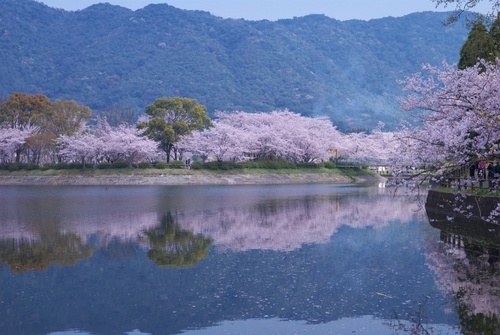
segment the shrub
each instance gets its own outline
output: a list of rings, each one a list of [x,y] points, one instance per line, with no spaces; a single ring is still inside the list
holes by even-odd
[[[155,168],[160,169],[165,169],[169,166],[168,165],[166,162],[162,161],[158,162],[157,162],[153,164]]]
[[[311,162],[304,162],[300,163],[297,163],[297,167],[300,168],[304,168],[311,169],[320,168],[321,166],[319,164]]]
[[[226,161],[214,161],[210,162],[207,162],[203,164],[203,168],[205,169],[212,170],[229,170],[242,168],[243,167],[239,164],[234,162]]]
[[[323,166],[328,169],[333,169],[337,167],[337,164],[331,161],[330,161],[323,163]]]
[[[283,160],[259,160],[255,161],[249,161],[242,164],[246,168],[250,168],[271,169],[294,169],[298,166],[295,163]]]
[[[203,162],[197,161],[198,162],[193,162],[191,165],[191,169],[198,170],[203,169]]]
[[[70,169],[82,169],[83,167],[83,165],[81,163],[77,162],[72,162],[67,165],[67,167]]]
[[[50,166],[52,169],[59,170],[68,169],[69,167],[68,163],[66,162],[59,162],[61,163],[50,164]]]
[[[111,169],[113,168],[113,164],[109,162],[101,162],[103,163],[99,163],[97,166],[98,169]]]
[[[38,170],[40,168],[38,164],[34,163],[20,163],[20,167],[21,169],[29,171],[34,170]]]
[[[112,163],[112,168],[117,169],[127,168],[129,167],[129,163],[128,162],[123,160],[120,160]]]
[[[169,167],[173,169],[181,169],[185,168],[185,163],[184,161],[176,160],[170,162]]]
[[[19,163],[7,163],[3,165],[3,167],[4,169],[12,172],[13,171],[19,171],[21,168]]]
[[[146,169],[154,167],[152,166],[154,165],[150,162],[141,162],[138,164],[138,168],[142,169]]]

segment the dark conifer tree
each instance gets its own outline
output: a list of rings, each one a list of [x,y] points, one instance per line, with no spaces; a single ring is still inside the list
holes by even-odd
[[[495,51],[495,44],[493,38],[492,38],[482,20],[477,20],[474,24],[469,34],[467,39],[463,45],[460,52],[460,59],[458,65],[459,70],[474,66],[481,58],[489,62],[494,61],[496,52]]]

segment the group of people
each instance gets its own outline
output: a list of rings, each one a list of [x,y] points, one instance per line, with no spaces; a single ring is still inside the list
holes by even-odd
[[[470,166],[469,173],[469,177],[476,179],[495,179],[500,178],[500,161],[493,162],[481,161],[477,161]]]

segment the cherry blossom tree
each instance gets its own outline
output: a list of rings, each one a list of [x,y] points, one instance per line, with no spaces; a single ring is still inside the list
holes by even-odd
[[[92,115],[92,111],[86,106],[77,105],[75,101],[57,100],[53,103],[45,96],[40,94],[31,95],[19,92],[15,92],[7,99],[0,104],[0,123],[3,127],[18,128],[24,128],[34,126],[38,127],[38,131],[28,136],[25,143],[17,149],[16,156],[16,162],[27,161],[37,164],[54,161],[56,156],[56,138],[60,135],[70,135],[82,131],[86,123]]]
[[[231,126],[226,123],[217,120],[213,122],[214,126],[203,131],[197,131],[180,141],[177,145],[180,151],[187,151],[199,157],[204,161],[208,160],[211,157],[218,161],[229,160],[240,160],[244,153],[242,149],[245,147],[245,138],[244,133],[237,128]]]
[[[283,126],[276,136],[280,136],[285,142],[283,153],[285,159],[296,162],[316,162],[328,160],[331,155],[330,151],[338,146],[340,141],[341,135],[336,129],[328,118],[324,117],[309,118],[303,117],[297,114],[286,112],[279,121]]]
[[[156,158],[158,154],[158,143],[144,136],[144,130],[140,130],[134,125],[123,124],[117,127],[112,127],[107,123],[105,119],[99,119],[97,126],[93,129],[88,129],[83,133],[72,135],[63,135],[58,138],[59,154],[67,160],[81,162],[84,168],[86,162],[95,164],[105,159],[111,162],[121,160],[126,160],[130,167],[135,163]]]
[[[26,143],[27,138],[33,135],[38,133],[39,128],[28,124],[21,127],[14,128],[8,127],[0,127],[0,162],[4,163],[15,162],[20,162],[20,155]]]
[[[65,160],[81,162],[83,169],[86,163],[92,163],[96,165],[100,157],[104,154],[106,145],[103,139],[91,133],[80,133],[82,134],[68,135],[61,135],[57,140],[58,147],[60,148],[59,153]]]
[[[337,145],[336,141],[340,141],[340,134],[327,118],[307,118],[295,113],[286,110],[267,113],[248,113],[244,112],[226,113],[216,113],[217,118],[213,123],[213,127],[196,133],[180,142],[178,146],[186,150],[190,150],[211,159],[224,160],[235,160],[239,161],[251,159],[282,159],[297,162],[317,162],[329,159],[330,155],[329,150]]]
[[[108,133],[105,136],[101,137],[106,144],[106,152],[109,157],[112,157],[112,160],[117,160],[122,159],[127,161],[130,167],[134,163],[146,160],[153,160],[158,154],[158,143],[144,136],[144,130],[140,130],[134,125],[121,124],[121,125],[113,129]]]
[[[361,132],[342,134],[339,149],[343,156],[351,161],[369,164],[399,165],[404,164],[408,164],[409,160],[400,155],[400,149],[401,143],[399,139],[401,132],[386,132],[382,131],[384,126],[381,122],[378,127],[369,133]]]
[[[474,66],[459,71],[453,66],[443,63],[443,69],[430,66],[423,66],[423,73],[418,73],[404,80],[404,87],[409,93],[402,101],[402,107],[408,111],[424,111],[419,114],[423,125],[412,130],[406,129],[404,138],[405,142],[404,150],[413,160],[413,165],[424,166],[432,172],[444,172],[463,167],[467,167],[477,160],[492,160],[500,158],[500,61],[493,64],[482,61]]]

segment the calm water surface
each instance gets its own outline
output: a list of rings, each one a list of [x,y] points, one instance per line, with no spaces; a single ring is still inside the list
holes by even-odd
[[[0,187],[0,334],[82,335],[133,334],[412,334],[498,334],[500,309],[498,265],[494,258],[495,245],[487,245],[491,253],[483,254],[485,244],[474,245],[477,252],[471,255],[464,246],[475,242],[429,222],[427,215],[412,198],[392,195],[391,189],[342,185],[287,185],[283,186],[83,187]]]

